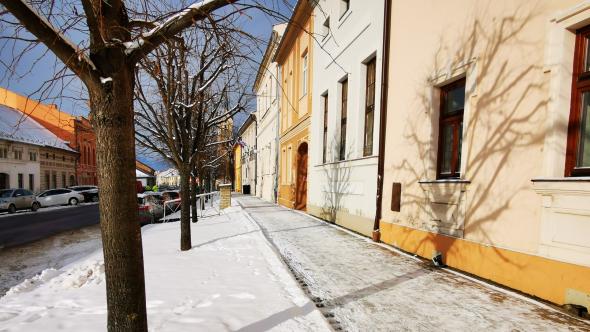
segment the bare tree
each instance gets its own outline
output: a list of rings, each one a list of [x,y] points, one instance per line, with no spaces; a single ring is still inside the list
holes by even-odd
[[[137,81],[142,83],[136,85],[136,132],[137,144],[158,153],[178,169],[180,177],[181,205],[181,250],[188,250],[192,248],[190,232],[190,210],[192,204],[194,221],[196,221],[196,205],[195,195],[197,191],[194,179],[200,175],[199,170],[209,161],[218,157],[213,147],[227,142],[218,140],[217,129],[235,114],[244,109],[246,87],[242,82],[239,69],[240,65],[239,49],[236,45],[236,40],[230,38],[231,32],[222,28],[218,24],[182,34],[181,39],[164,43],[150,55],[140,61],[140,68],[137,72]],[[193,176],[193,186],[191,191],[191,176]]]
[[[211,19],[213,11],[232,3],[236,0],[216,0],[204,1],[176,10],[167,5],[146,1],[96,0],[66,1],[59,3],[51,1],[0,0],[2,7],[3,24],[9,24],[11,29],[3,29],[12,35],[3,37],[36,44],[43,43],[67,68],[67,72],[80,79],[86,88],[90,106],[90,117],[97,136],[97,155],[99,182],[101,190],[100,215],[106,278],[108,314],[108,329],[112,331],[126,330],[141,331],[147,330],[144,275],[141,236],[136,207],[136,194],[134,188],[134,176],[135,158],[133,96],[135,81],[135,67],[138,62],[164,42],[174,38],[178,33],[202,20]],[[5,17],[7,13],[17,21]],[[81,40],[78,45],[70,40]],[[23,28],[30,33],[23,35]]]

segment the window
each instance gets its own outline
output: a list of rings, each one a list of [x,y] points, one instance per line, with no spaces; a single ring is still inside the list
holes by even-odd
[[[366,81],[365,104],[365,113],[363,155],[365,156],[369,156],[373,154],[373,134],[374,122],[375,102],[376,68],[376,59],[374,58],[366,64]]]
[[[57,175],[54,171],[54,173],[52,173],[52,186],[50,187],[54,188],[57,188]]]
[[[29,179],[29,184],[28,189],[32,191],[34,191],[35,190],[34,185],[34,174],[30,174],[28,175]]]
[[[439,137],[438,144],[438,157],[437,178],[458,178],[460,174],[463,117],[465,98],[465,80],[464,78],[441,88],[440,95]]]
[[[52,154],[52,159],[55,160],[55,154]]]
[[[590,176],[590,25],[577,31],[576,37],[575,52],[573,75],[572,97],[568,129],[568,133],[566,155],[565,176]]]
[[[303,55],[302,60],[302,96],[304,96],[307,94],[308,68],[308,56],[307,52]]]
[[[4,147],[0,147],[0,158],[5,159],[8,157],[8,148]]]
[[[46,185],[45,189],[49,189],[51,187],[50,184],[50,175],[49,171],[46,171],[45,174],[45,187]]]
[[[65,187],[67,186],[66,179],[66,174],[64,173],[62,173],[62,186]]]
[[[323,142],[322,159],[323,163],[327,163],[327,147],[328,141],[327,143],[328,123],[328,94],[326,93],[323,97],[323,108],[324,112],[323,127]]]
[[[29,152],[29,157],[30,161],[36,161],[37,159],[37,153],[35,152]]]
[[[341,82],[341,110],[340,133],[339,158],[339,160],[346,160],[346,151],[347,117],[347,106],[348,84],[348,79]]]
[[[287,168],[287,184],[291,184],[292,182],[292,149],[290,145],[287,150],[287,154],[286,158],[287,162],[286,164]]]
[[[22,151],[20,150],[15,150],[13,151],[14,153],[14,159],[18,160],[22,160]]]
[[[62,156],[62,161],[65,162],[65,158],[66,160],[65,156]]]
[[[322,33],[324,40],[329,35],[330,29],[330,19],[331,18],[327,17],[324,22],[322,26]]]
[[[22,173],[18,173],[18,188],[24,188],[24,177]]]
[[[282,162],[281,179],[282,184],[287,184],[287,173],[286,175],[287,169],[286,149],[282,149]]]
[[[340,3],[340,18],[341,18],[349,11],[350,7],[350,0],[341,0]]]

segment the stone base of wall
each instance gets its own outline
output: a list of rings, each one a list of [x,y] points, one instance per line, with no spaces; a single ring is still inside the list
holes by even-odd
[[[371,237],[373,226],[374,221],[368,218],[356,215],[350,214],[347,212],[339,210],[335,212],[335,215],[329,211],[325,208],[320,207],[308,204],[307,207],[307,212],[312,215],[321,219],[336,223],[338,225],[369,237]]]
[[[560,305],[567,304],[576,304],[586,306],[590,311],[590,267],[561,262],[542,257],[494,247],[440,234],[432,233],[395,224],[381,221],[381,241],[428,259],[432,258],[434,252],[442,253],[445,264],[452,267]]]

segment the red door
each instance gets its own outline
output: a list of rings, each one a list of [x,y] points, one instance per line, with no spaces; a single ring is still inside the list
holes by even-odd
[[[295,209],[300,210],[306,210],[307,190],[307,175],[308,153],[308,147],[307,143],[303,143],[298,147],[297,162],[297,178],[296,182],[295,205]]]

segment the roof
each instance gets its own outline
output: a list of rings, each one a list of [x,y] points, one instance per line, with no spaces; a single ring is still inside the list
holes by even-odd
[[[68,146],[66,141],[61,139],[46,128],[30,117],[12,108],[0,104],[0,139],[46,147],[51,147],[72,152],[78,152]]]
[[[136,178],[150,178],[155,176],[148,174],[147,174],[137,169],[136,170]]]
[[[146,164],[138,160],[136,160],[136,170],[137,170],[145,174],[147,174],[147,176],[154,176],[155,172],[155,170]]]
[[[317,1],[309,0],[298,0],[287,26],[277,47],[274,55],[272,61],[278,63],[283,53],[285,53],[283,50],[293,45],[289,43],[292,35],[298,33],[301,29],[301,27],[297,21],[304,15],[307,14],[311,15],[313,8],[317,5]]]
[[[282,23],[280,24],[273,25],[273,29],[270,37],[262,60],[258,69],[256,77],[253,88],[254,93],[257,90],[264,73],[274,57],[278,45],[288,23]]]
[[[238,131],[238,136],[241,136],[252,123],[256,122],[256,116],[253,111],[252,113],[249,114],[245,121],[240,127]]]

